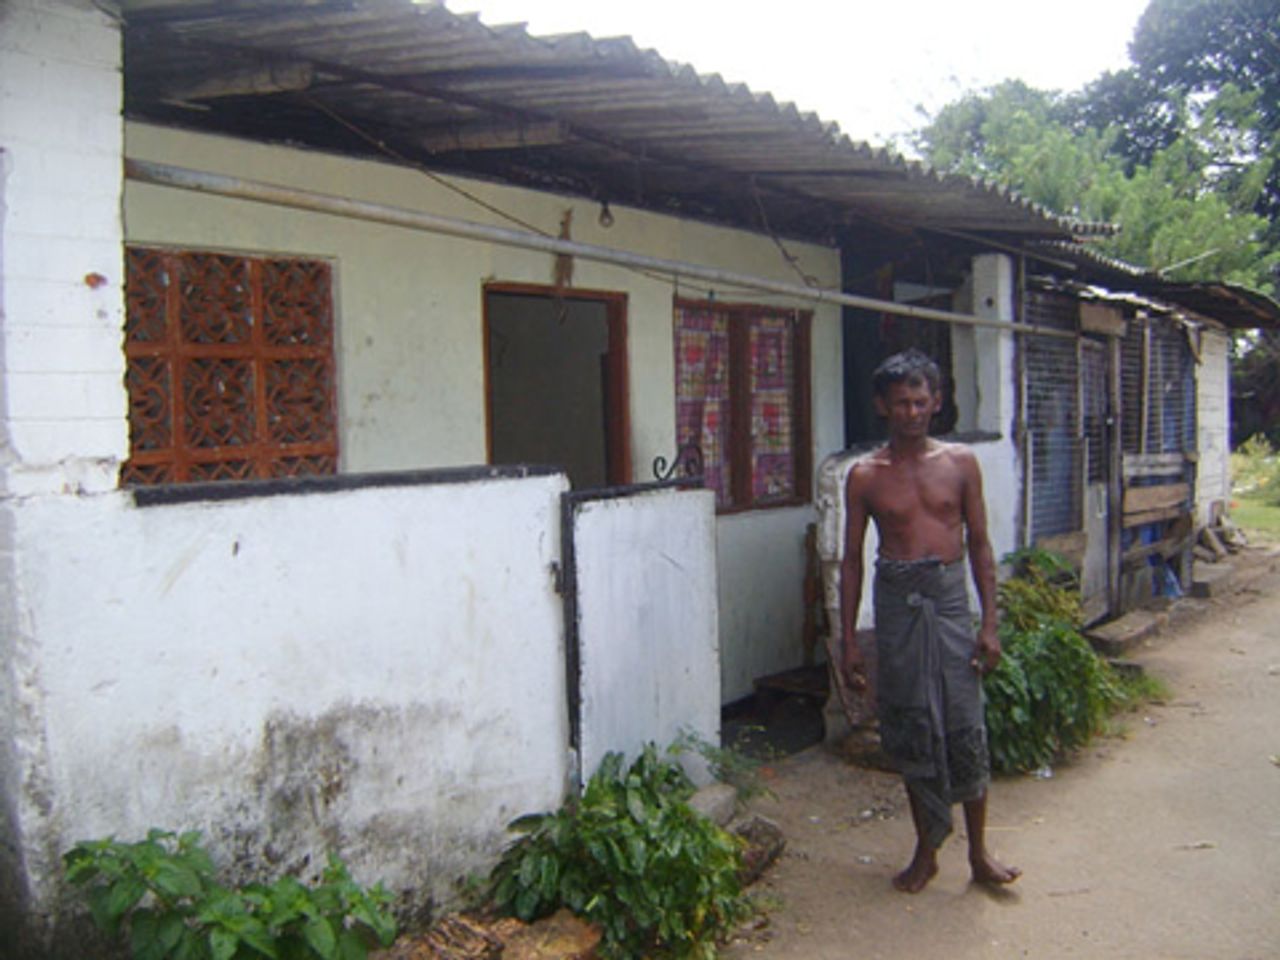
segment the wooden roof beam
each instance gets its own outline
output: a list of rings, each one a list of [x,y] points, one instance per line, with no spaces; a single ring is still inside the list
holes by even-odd
[[[559,121],[518,119],[512,122],[487,122],[444,126],[430,130],[414,138],[418,147],[433,154],[463,151],[480,151],[552,146],[567,142],[573,137],[567,125]]]

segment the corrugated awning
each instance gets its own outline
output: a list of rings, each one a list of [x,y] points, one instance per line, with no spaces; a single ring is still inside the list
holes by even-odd
[[[534,37],[520,25],[487,27],[474,14],[454,15],[441,4],[395,0],[123,0],[126,109],[130,116],[203,130],[381,157],[547,190],[828,243],[850,226],[963,230],[1014,241],[1065,240],[1110,229],[1054,214],[993,183],[939,172],[851,139],[817,116],[640,49],[629,38],[595,39],[585,34]]]
[[[1114,292],[1130,292],[1213,320],[1235,330],[1280,328],[1280,303],[1262,292],[1225,281],[1175,281],[1164,278],[1159,273],[1102,255],[1084,246],[1054,243],[1045,246],[1054,256],[1075,265],[1077,269],[1070,279],[1096,283]]]

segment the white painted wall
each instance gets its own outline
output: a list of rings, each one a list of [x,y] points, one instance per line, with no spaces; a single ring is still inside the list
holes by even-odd
[[[1223,510],[1230,499],[1231,487],[1230,464],[1230,334],[1224,330],[1204,326],[1201,330],[1200,361],[1196,368],[1198,460],[1196,482],[1196,522],[1205,525],[1211,520],[1215,503]]]
[[[803,653],[802,634],[803,622],[804,534],[806,525],[817,518],[810,508],[792,508],[747,514],[721,516],[717,525],[720,573],[718,589],[723,655],[722,670],[722,699],[726,704],[753,693],[753,680],[800,665]]]
[[[504,840],[504,825],[519,814],[557,807],[568,775],[568,743],[561,605],[549,566],[559,555],[559,495],[568,485],[559,474],[535,478],[387,487],[138,508],[127,493],[88,498],[46,497],[4,511],[20,563],[16,578],[23,684],[32,687],[44,718],[42,743],[18,747],[48,799],[46,809],[26,820],[28,847],[59,853],[77,840],[113,834],[132,839],[154,826],[207,831],[217,860],[247,871],[294,869],[332,849],[349,859],[356,877],[408,893],[415,908],[450,893],[451,883],[486,864]]]
[[[591,776],[607,752],[620,751],[633,759],[650,741],[662,749],[686,731],[719,745],[720,691],[716,578],[715,494],[708,490],[686,491],[664,489],[627,496],[585,501],[578,507],[574,524],[574,546],[579,592],[579,648],[581,652],[581,749],[583,781]]]
[[[485,281],[550,283],[552,256],[133,183],[124,190],[128,241],[255,252],[273,251],[333,259],[337,286],[342,470],[350,472],[482,462],[485,456],[481,299]],[[808,508],[751,512],[718,520],[723,696],[727,702],[750,693],[752,678],[800,664],[801,656],[803,529],[816,515]],[[132,124],[126,127],[127,153],[137,157],[475,220],[510,225],[412,169]],[[612,229],[599,227],[597,207],[589,202],[471,181],[457,181],[485,200],[553,233],[565,209],[572,208],[575,240],[787,280],[795,276],[768,237],[617,207]],[[580,288],[626,293],[633,465],[637,481],[649,480],[652,459],[675,451],[673,296],[705,296],[708,291],[608,265],[576,262],[573,283]],[[840,308],[817,305],[812,332],[813,463],[843,445]],[[839,284],[839,251],[789,242],[805,269],[827,287]],[[717,296],[807,308],[811,304],[721,289]]]

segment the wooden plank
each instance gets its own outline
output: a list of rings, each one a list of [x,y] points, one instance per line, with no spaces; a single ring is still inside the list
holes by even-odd
[[[1081,331],[1121,337],[1125,336],[1126,326],[1122,310],[1117,306],[1095,303],[1083,302],[1080,306]]]
[[[1126,480],[1143,477],[1180,474],[1187,460],[1186,453],[1168,453],[1166,454],[1126,454],[1123,458],[1123,475]]]
[[[1083,530],[1070,533],[1039,538],[1036,542],[1036,547],[1055,553],[1067,559],[1077,571],[1081,568],[1087,547],[1087,535]]]
[[[476,151],[548,146],[564,143],[570,138],[568,126],[558,121],[527,121],[519,119],[509,123],[487,122],[427,129],[418,135],[417,142],[430,153],[442,153],[460,151]]]
[[[1125,490],[1123,502],[1123,511],[1126,515],[1161,508],[1182,505],[1190,498],[1190,484],[1185,482],[1151,486],[1129,487]]]
[[[1123,553],[1121,565],[1126,569],[1137,566],[1148,557],[1157,554],[1167,559],[1176,555],[1184,549],[1188,540],[1188,535],[1184,533],[1174,533],[1154,543],[1131,548]]]
[[[1186,513],[1181,506],[1162,508],[1124,515],[1123,526],[1127,528],[1176,518]]]

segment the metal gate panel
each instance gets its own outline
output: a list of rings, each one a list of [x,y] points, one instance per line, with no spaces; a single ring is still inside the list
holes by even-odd
[[[632,758],[650,741],[663,748],[687,730],[718,745],[720,686],[714,495],[711,491],[649,486],[565,495],[566,533],[572,539],[565,561],[571,562],[570,683],[577,693],[571,701],[582,779],[588,778],[608,752],[619,751]]]
[[[1148,406],[1148,448],[1145,453],[1176,453],[1194,450],[1196,446],[1195,423],[1194,362],[1182,328],[1172,323],[1152,324],[1150,340],[1149,378],[1151,401]]]
[[[1046,337],[1026,337],[1027,421],[1031,468],[1031,540],[1078,531],[1081,525],[1082,503],[1079,380],[1076,341]],[[1029,295],[1027,307],[1028,322],[1035,326],[1075,331],[1079,306],[1073,298],[1039,292]]]

